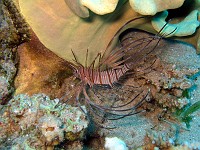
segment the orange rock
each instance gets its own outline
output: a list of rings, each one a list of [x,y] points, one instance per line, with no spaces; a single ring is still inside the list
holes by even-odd
[[[54,97],[58,97],[62,96],[65,92],[61,87],[66,83],[63,80],[73,74],[72,73],[71,70],[67,67],[68,63],[64,60],[60,58],[43,46],[33,32],[32,33],[31,39],[30,41],[26,43],[21,45],[18,49],[19,59],[20,57],[19,68],[18,73],[15,81],[16,93],[14,94],[26,93],[30,95],[37,93],[44,93],[50,96]]]

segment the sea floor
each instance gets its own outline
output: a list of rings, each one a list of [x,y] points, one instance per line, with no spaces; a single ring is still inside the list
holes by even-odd
[[[111,137],[117,137],[123,140],[131,150],[132,149],[139,147],[146,144],[147,145],[149,144],[149,140],[147,140],[147,133],[153,145],[156,143],[162,145],[161,143],[167,142],[183,144],[192,144],[190,143],[196,144],[196,149],[198,149],[200,145],[200,110],[192,114],[193,118],[189,125],[191,125],[189,129],[186,127],[185,123],[172,120],[170,117],[161,119],[159,118],[163,113],[163,111],[160,107],[152,111],[141,113],[118,120],[112,122],[112,125],[115,125],[117,128],[110,130],[103,130],[104,135]],[[200,66],[200,56],[196,54],[195,48],[185,43],[173,41],[168,41],[168,44],[163,47],[159,56],[162,62],[166,64],[170,64],[174,65],[181,70],[195,70],[199,70]],[[191,89],[191,93],[190,101],[192,104],[199,101],[200,93],[200,72],[198,71],[193,75],[192,81],[193,79],[194,84]]]

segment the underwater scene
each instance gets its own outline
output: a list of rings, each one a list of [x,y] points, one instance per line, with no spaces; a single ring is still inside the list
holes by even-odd
[[[200,0],[0,0],[0,150],[200,150],[200,23]]]

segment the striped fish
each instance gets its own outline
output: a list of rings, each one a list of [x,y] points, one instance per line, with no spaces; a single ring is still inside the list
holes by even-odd
[[[113,86],[113,83],[117,82],[121,76],[122,77],[128,70],[129,72],[130,68],[129,64],[123,64],[125,65],[121,65],[119,68],[115,69],[107,69],[104,71],[100,71],[100,69],[93,69],[89,67],[87,67],[79,66],[77,70],[76,68],[76,77],[80,78],[84,83],[89,85],[91,88],[94,84],[101,85],[105,84],[108,85]]]

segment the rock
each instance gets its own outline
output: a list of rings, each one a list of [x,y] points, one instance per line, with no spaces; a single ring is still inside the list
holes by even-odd
[[[30,95],[37,93],[44,93],[50,96],[51,97],[61,97],[66,94],[67,89],[61,87],[69,87],[70,82],[66,83],[64,79],[70,77],[72,73],[68,66],[68,63],[54,54],[42,45],[34,34],[32,34],[32,37],[30,41],[26,43],[19,46],[18,51],[20,62],[18,68],[18,72],[17,76],[15,80],[16,94],[25,93],[29,94]]]
[[[78,107],[73,107],[69,105],[61,103],[58,98],[52,100],[47,96],[43,94],[36,94],[30,97],[25,94],[19,94],[21,95],[14,96],[14,98],[10,100],[7,106],[3,106],[0,112],[1,116],[0,119],[0,149],[7,147],[17,147],[20,149],[27,147],[35,149],[42,149],[45,147],[53,148],[53,147],[61,142],[66,139],[73,141],[76,140],[82,140],[86,129],[88,126],[88,121],[84,113],[80,111]],[[83,105],[82,107],[84,110],[85,108]],[[8,142],[3,142],[6,140]]]
[[[128,148],[125,143],[125,142],[120,139],[116,137],[111,137],[113,138],[106,137],[105,140],[105,148],[108,150],[128,150]]]

